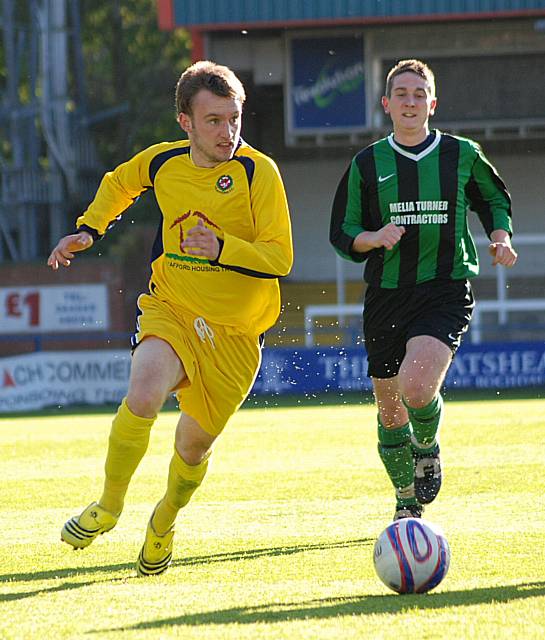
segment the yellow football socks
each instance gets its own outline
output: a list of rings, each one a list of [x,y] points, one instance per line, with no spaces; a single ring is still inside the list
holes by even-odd
[[[123,400],[113,421],[109,439],[108,451],[105,466],[105,480],[103,494],[99,501],[100,506],[111,513],[117,515],[122,511],[125,496],[130,480],[147,449],[149,441],[150,431],[156,418],[144,418],[134,415],[127,406],[126,399]]]
[[[195,491],[200,485],[207,471],[209,454],[197,465],[187,465],[175,448],[170,464],[167,489],[165,495],[155,509],[152,525],[155,531],[160,535],[168,531],[173,525],[179,510],[187,504]]]

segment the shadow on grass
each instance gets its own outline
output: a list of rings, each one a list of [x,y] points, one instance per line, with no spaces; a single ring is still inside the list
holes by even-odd
[[[53,587],[46,588],[33,591],[19,592],[0,594],[0,602],[7,602],[21,600],[34,597],[38,595],[42,595],[49,594],[77,589],[88,586],[93,586],[101,582],[103,583],[124,582],[124,579],[113,579],[111,580],[105,580],[81,582],[64,582]]]
[[[331,549],[368,546],[374,545],[374,540],[370,538],[277,547],[261,548],[221,553],[202,556],[196,556],[174,560],[171,566],[191,566],[215,563],[232,562],[251,560],[262,557],[286,556],[311,551],[319,551]],[[75,576],[120,571],[134,570],[134,562],[110,565],[49,570],[26,573],[0,575],[0,584],[70,578]],[[64,583],[51,588],[40,589],[33,592],[27,592],[7,594],[0,594],[0,602],[22,599],[33,596],[39,593],[59,591],[96,584],[93,582],[82,582],[80,583]],[[118,579],[112,579],[107,582],[112,582]]]
[[[348,597],[319,599],[300,602],[263,604],[250,607],[235,607],[194,614],[188,614],[145,622],[118,628],[95,630],[87,633],[97,633],[154,629],[165,627],[239,624],[275,623],[311,619],[327,619],[342,616],[362,616],[389,613],[395,614],[412,610],[429,610],[494,603],[506,603],[514,600],[545,596],[545,582],[521,583],[523,584],[433,593],[422,595],[365,595]]]

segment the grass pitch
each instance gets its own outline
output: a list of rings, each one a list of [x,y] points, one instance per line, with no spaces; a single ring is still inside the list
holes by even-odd
[[[136,578],[134,565],[152,507],[163,494],[177,415],[164,411],[154,427],[149,450],[133,480],[119,525],[84,551],[74,552],[59,540],[62,523],[100,495],[110,414],[0,418],[1,491],[0,586],[0,639],[69,638],[241,640],[370,638],[395,640],[543,638],[545,631],[545,451],[543,431],[544,400],[521,400],[447,401],[442,437],[444,485],[438,500],[427,508],[425,517],[443,526],[452,551],[450,572],[440,586],[427,595],[400,596],[388,591],[374,574],[372,552],[375,538],[390,521],[394,507],[391,489],[376,453],[375,409],[370,405],[243,409],[235,416],[216,446],[205,482],[178,520],[173,564],[165,575],[148,579]]]

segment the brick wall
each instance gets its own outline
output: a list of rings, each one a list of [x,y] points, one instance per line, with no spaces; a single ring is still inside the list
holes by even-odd
[[[135,305],[134,292],[127,293],[126,280],[122,263],[103,257],[79,257],[67,268],[60,267],[55,273],[44,263],[14,263],[0,264],[0,287],[15,287],[72,284],[106,284],[108,289],[109,310],[111,325],[109,330],[113,333],[126,333],[133,330]],[[121,337],[106,345],[103,336],[84,340],[64,340],[39,342],[39,336],[26,335],[14,340],[0,340],[0,354],[5,356],[34,351],[38,345],[45,350],[100,348],[122,348],[129,345],[127,339]]]

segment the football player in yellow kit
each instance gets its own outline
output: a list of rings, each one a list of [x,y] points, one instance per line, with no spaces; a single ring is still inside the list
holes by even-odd
[[[156,575],[166,570],[171,562],[175,518],[203,480],[214,440],[249,393],[261,364],[261,335],[276,322],[280,309],[279,277],[289,274],[293,259],[289,212],[283,184],[275,162],[240,139],[241,121],[245,93],[242,83],[228,67],[201,60],[182,73],[176,88],[177,120],[189,139],[153,145],[105,175],[89,208],[76,221],[77,232],[60,239],[47,261],[54,270],[69,265],[76,252],[90,248],[143,192],[153,188],[163,219],[153,246],[149,292],[138,297],[138,314],[128,391],[113,421],[105,466],[105,480],[102,496],[63,525],[61,539],[77,549],[86,547],[98,536],[116,526],[130,480],[147,448],[151,426],[170,392],[176,391],[181,413],[177,426],[166,492],[153,511],[136,565],[138,575]]]

